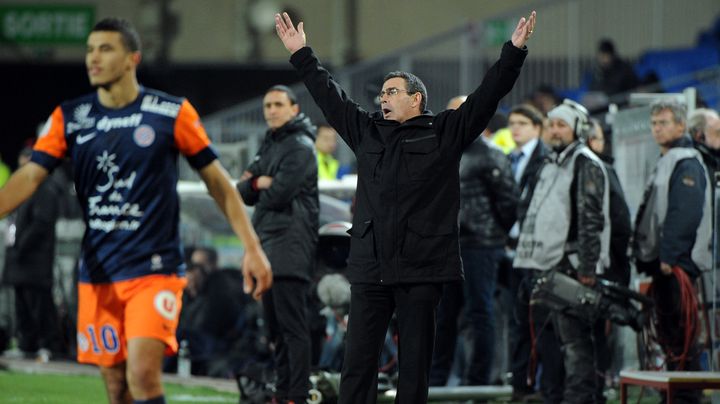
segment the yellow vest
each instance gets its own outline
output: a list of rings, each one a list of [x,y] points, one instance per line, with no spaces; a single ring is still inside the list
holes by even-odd
[[[491,140],[494,144],[500,147],[505,154],[508,154],[517,147],[512,137],[511,131],[507,128],[503,128],[495,132]]]
[[[339,166],[339,162],[331,155],[317,151],[318,175],[318,179],[328,179],[332,180],[337,179],[337,177]]]
[[[8,180],[11,175],[11,171],[10,169],[4,162],[0,161],[0,187],[3,187],[4,185]]]

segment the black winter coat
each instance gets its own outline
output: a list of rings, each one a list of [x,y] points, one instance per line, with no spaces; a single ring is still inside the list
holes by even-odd
[[[429,111],[401,123],[383,119],[382,112],[369,113],[351,100],[319,62],[308,46],[293,53],[290,61],[299,72],[311,94],[329,122],[357,156],[358,180],[349,259],[346,274],[351,283],[368,283],[388,285],[401,283],[444,282],[463,279],[459,250],[457,221],[460,201],[459,164],[463,150],[481,133],[494,113],[501,98],[510,91],[518,76],[527,51],[516,48],[509,42],[504,46],[500,60],[491,67],[481,84],[458,109],[433,115]]]
[[[583,155],[578,155],[575,165],[575,173],[571,187],[571,219],[567,242],[572,245],[576,243],[579,262],[578,274],[585,276],[595,275],[596,266],[601,254],[601,236],[605,222],[603,210],[603,201],[606,181],[600,164]],[[567,147],[579,147],[571,144]]]
[[[5,264],[3,275],[3,283],[10,285],[38,286],[44,288],[51,288],[53,283],[53,268],[56,240],[55,226],[59,213],[59,201],[62,193],[62,189],[53,176],[48,176],[32,196],[17,208],[10,216],[10,222],[14,224],[15,240],[13,244],[6,249]]]
[[[518,186],[513,177],[510,161],[504,153],[499,149],[487,144],[483,138],[479,138],[467,148],[462,157],[460,164],[460,194],[461,198],[459,218],[459,234],[461,247],[501,247],[505,245],[508,232],[512,227],[517,218],[517,209],[519,194]]]
[[[714,191],[715,177],[716,173],[720,172],[720,150],[715,150],[711,149],[704,144],[697,142],[693,142],[693,147],[700,152],[702,158],[707,170],[709,182]]]
[[[626,61],[616,58],[609,67],[603,68],[597,66],[593,73],[592,79],[589,86],[591,91],[600,91],[609,96],[628,91],[633,89],[640,84],[639,80],[632,66]]]
[[[626,286],[629,284],[631,274],[630,257],[628,248],[632,234],[631,220],[629,210],[619,178],[612,164],[613,158],[602,155],[600,157],[605,164],[605,168],[608,175],[610,196],[609,203],[609,209],[611,225],[610,256],[611,267],[609,272],[606,274],[606,278]]]
[[[300,114],[285,125],[275,131],[268,131],[264,140],[252,163],[246,170],[253,174],[251,179],[239,183],[238,188],[245,203],[255,207],[252,221],[270,263],[275,278],[292,278],[309,280],[314,266],[318,236],[319,205],[317,167],[314,144],[315,129],[304,114]],[[255,190],[252,185],[254,179],[263,175],[274,178],[269,189]]]

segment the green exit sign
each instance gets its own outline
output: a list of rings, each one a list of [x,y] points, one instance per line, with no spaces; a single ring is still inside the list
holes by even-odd
[[[490,46],[497,46],[501,45],[510,39],[511,34],[509,21],[505,20],[492,20],[487,23],[485,32],[486,38],[486,44]]]
[[[86,39],[94,23],[94,16],[95,10],[94,6],[80,5],[0,5],[0,42],[33,45],[81,45],[86,43]]]

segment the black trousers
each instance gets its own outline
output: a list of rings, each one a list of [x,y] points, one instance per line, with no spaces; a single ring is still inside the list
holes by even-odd
[[[563,394],[565,373],[559,340],[554,326],[551,320],[551,311],[539,305],[530,306],[530,299],[535,277],[540,274],[528,269],[512,268],[522,274],[510,324],[511,364],[512,378],[511,383],[515,392],[530,393],[534,391],[534,387],[527,384],[529,362],[531,355],[532,342],[531,333],[531,318],[539,364],[542,368],[540,384],[544,402],[548,404],[556,404],[561,401]]]
[[[395,403],[420,404],[427,402],[429,369],[431,364],[435,331],[435,321],[436,309],[442,293],[442,284],[412,284],[388,286],[369,284],[352,284],[351,289],[351,301],[344,362],[341,376],[339,404],[372,404],[377,402],[377,386],[378,364],[384,340],[392,315],[396,311],[399,334],[398,355],[399,367],[399,378]]]
[[[607,360],[608,354],[606,338],[604,334],[605,320],[599,319],[594,322],[560,313],[555,313],[555,325],[561,341],[566,375],[562,404],[605,404],[606,400],[603,394],[605,379],[604,375],[607,368]]]
[[[40,347],[52,351],[57,351],[59,347],[60,336],[58,327],[57,312],[53,299],[51,289],[28,285],[16,285],[14,289],[15,295],[15,308],[17,325],[18,343],[20,350],[27,352],[36,352]]]
[[[458,317],[465,303],[462,281],[444,283],[443,292],[437,309],[436,324],[436,337],[432,363],[429,378],[429,386],[446,386],[453,364],[456,349],[458,333]]]
[[[276,389],[276,398],[295,400],[299,402],[304,402],[309,390],[310,362],[310,354],[311,350],[310,335],[306,315],[309,284],[304,280],[276,278],[270,290],[263,295],[263,304],[271,340],[274,345],[274,356],[277,376]]]

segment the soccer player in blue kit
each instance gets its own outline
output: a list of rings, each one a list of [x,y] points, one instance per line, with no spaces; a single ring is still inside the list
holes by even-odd
[[[165,404],[161,380],[163,356],[177,351],[176,331],[185,279],[179,232],[179,199],[176,191],[178,154],[182,154],[199,173],[209,191],[245,247],[242,269],[245,281],[245,291],[257,298],[271,286],[272,275],[269,263],[244,209],[244,203],[218,160],[196,111],[187,100],[141,86],[137,81],[136,70],[141,58],[139,36],[130,23],[122,19],[107,18],[95,25],[87,40],[86,66],[90,82],[96,92],[63,103],[55,109],[42,130],[29,163],[18,170],[0,191],[0,217],[14,209],[31,195],[54,168],[67,156],[74,165],[74,181],[86,224],[80,260],[78,326],[78,361],[99,365],[110,403]]]

